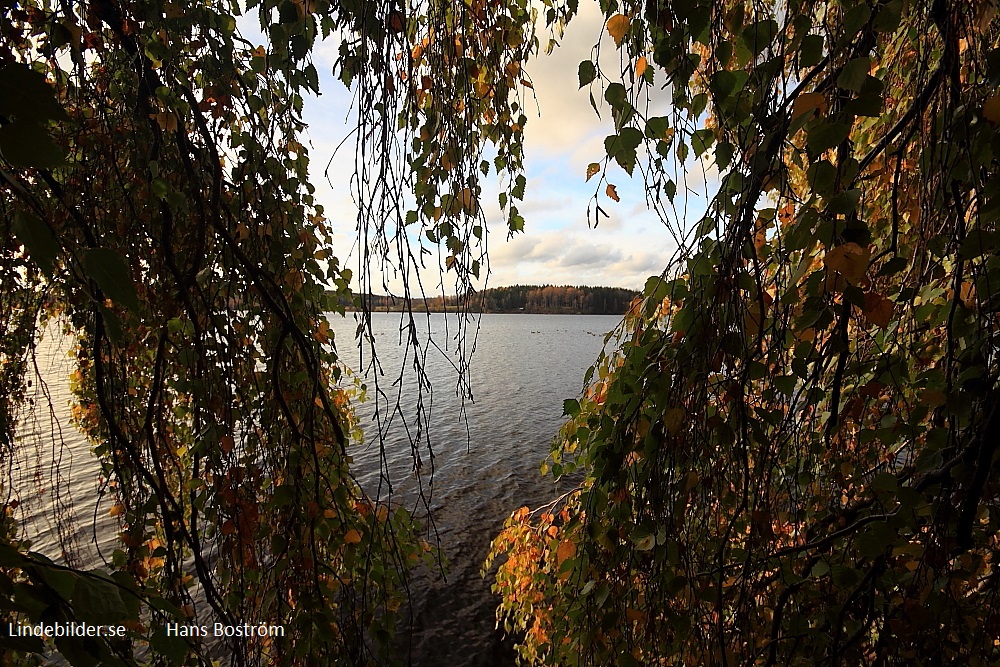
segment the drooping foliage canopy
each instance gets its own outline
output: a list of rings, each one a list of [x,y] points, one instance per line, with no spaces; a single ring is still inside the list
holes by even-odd
[[[600,2],[607,32],[600,49],[573,74],[612,110],[605,156],[579,173],[604,185],[610,168],[644,179],[650,204],[685,240],[670,271],[648,283],[617,350],[602,358],[550,456],[553,474],[583,470],[581,489],[538,513],[518,512],[495,542],[502,617],[523,634],[523,658],[550,664],[911,664],[931,656],[967,664],[995,664],[998,618],[996,445],[1000,440],[995,332],[997,281],[994,148],[1000,119],[998,29],[993,1],[893,0],[753,3],[734,0]],[[483,178],[499,178],[507,230],[520,231],[527,58],[537,50],[536,21],[561,33],[577,2],[262,2],[31,2],[0,4],[0,327],[0,445],[14,457],[26,369],[45,322],[54,318],[77,339],[79,419],[103,464],[122,537],[109,574],[68,570],[24,549],[8,510],[0,551],[5,613],[34,621],[65,619],[128,623],[126,641],[61,639],[57,647],[76,664],[129,659],[144,643],[169,662],[198,661],[197,646],[163,632],[167,622],[202,620],[282,622],[289,635],[228,645],[234,664],[380,662],[411,566],[425,551],[409,514],[371,500],[352,478],[342,374],[323,313],[340,308],[328,285],[347,295],[352,275],[330,254],[325,217],[308,180],[301,105],[320,80],[310,53],[319,38],[334,34],[340,51],[335,73],[356,94],[356,174],[350,182],[366,261],[411,277],[423,261],[439,262],[463,291],[484,270]],[[702,220],[679,220],[671,207],[693,158],[715,167],[719,188]]]
[[[524,634],[520,655],[532,665],[825,665],[996,664],[1000,659],[1000,492],[996,456],[1000,438],[1000,398],[997,331],[1000,114],[1000,29],[994,1],[875,0],[747,2],[732,0],[601,2],[606,20],[602,57],[580,64],[579,79],[614,110],[605,159],[589,167],[587,176],[603,174],[611,162],[645,179],[651,201],[686,238],[674,267],[646,284],[645,299],[630,312],[620,346],[596,364],[584,398],[566,402],[567,422],[546,464],[557,475],[582,469],[586,478],[577,491],[536,512],[517,511],[494,543],[502,620]],[[678,165],[696,157],[718,172],[717,189],[702,220],[672,219]],[[648,102],[652,90],[669,93],[669,112]],[[608,48],[620,54],[620,65],[609,66]]]
[[[385,660],[410,569],[433,552],[406,510],[354,481],[348,448],[353,424],[326,313],[343,312],[352,276],[331,249],[328,221],[309,181],[302,101],[320,86],[312,48],[325,37],[339,48],[334,74],[352,89],[356,102],[356,172],[348,184],[357,206],[366,289],[381,261],[416,289],[416,268],[429,262],[451,272],[461,293],[481,271],[485,238],[480,179],[499,173],[505,182],[504,208],[510,231],[524,226],[514,202],[523,197],[521,92],[529,85],[521,63],[537,49],[533,11],[523,3],[385,3],[270,0],[243,2],[24,1],[0,3],[0,334],[0,444],[6,469],[27,444],[19,430],[34,351],[42,334],[65,330],[75,341],[77,420],[100,461],[121,539],[104,569],[85,571],[52,562],[20,541],[12,502],[6,503],[0,557],[3,621],[125,623],[130,635],[123,639],[57,637],[56,648],[74,664],[119,664],[148,649],[168,664],[208,664],[204,643],[166,632],[167,624],[262,623],[284,626],[285,636],[220,641],[232,664],[369,664]],[[2,637],[4,651],[41,652],[41,639]],[[2,483],[8,501],[15,500],[17,478]],[[553,11],[547,21],[555,27],[566,15]],[[416,431],[427,433],[418,412]]]

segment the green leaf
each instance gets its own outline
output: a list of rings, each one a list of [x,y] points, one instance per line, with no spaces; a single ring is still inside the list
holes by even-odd
[[[989,232],[978,230],[971,230],[963,241],[959,249],[959,259],[966,261],[975,259],[991,251],[996,248],[998,234],[994,232]]]
[[[869,20],[872,14],[871,10],[866,3],[860,3],[848,11],[844,14],[843,23],[844,34],[841,38],[849,38],[855,36]]]
[[[612,108],[617,109],[622,107],[626,100],[627,92],[622,84],[616,82],[609,85],[604,95],[605,99]]]
[[[734,153],[734,149],[733,145],[727,142],[723,142],[716,145],[715,152],[716,165],[720,171],[725,171],[731,164]]]
[[[861,93],[859,97],[848,102],[844,108],[845,112],[856,116],[877,117],[881,115],[883,110],[884,103],[883,94],[876,92],[870,93]],[[868,77],[868,79],[878,80],[873,77]]]
[[[894,257],[884,263],[877,273],[878,277],[893,275],[902,271],[907,267],[909,263],[907,259],[903,257]]]
[[[691,146],[698,158],[707,151],[715,141],[715,135],[713,130],[709,129],[702,129],[694,132],[691,139]]]
[[[65,152],[54,143],[43,125],[24,118],[19,118],[0,129],[0,154],[14,167],[34,167],[47,169],[59,166],[65,159]]]
[[[298,10],[295,4],[288,0],[286,0],[279,5],[279,19],[281,23],[288,24],[296,23],[299,18]]]
[[[731,71],[723,70],[713,74],[711,85],[713,91],[718,98],[726,98],[736,89],[739,83],[737,74]]]
[[[858,57],[846,63],[838,78],[837,83],[840,88],[857,92],[860,92],[868,76],[871,65],[871,59],[868,57]]]
[[[777,22],[771,19],[766,19],[749,24],[744,30],[742,36],[747,47],[755,56],[759,54],[769,47],[777,34],[778,30],[778,26]]]
[[[172,636],[168,636],[165,628],[160,628],[150,637],[149,644],[150,648],[155,651],[155,655],[165,657],[170,664],[178,665],[183,662],[188,653],[187,641],[182,637]]]
[[[819,154],[838,145],[848,137],[850,132],[850,124],[842,122],[826,122],[815,126],[809,131],[807,142],[810,152],[814,154]]]
[[[0,566],[14,568],[18,568],[22,567],[25,558],[12,546],[6,543],[0,542]]]
[[[92,571],[86,575],[78,577],[72,597],[72,604],[78,618],[97,624],[113,624],[125,619],[124,604],[117,586],[105,578],[104,574],[99,571]]]
[[[708,100],[708,95],[704,93],[699,93],[692,98],[690,108],[692,116],[697,119],[704,111],[707,106]]]
[[[819,561],[811,568],[810,576],[816,578],[825,576],[830,570],[829,564],[824,561]]]
[[[775,387],[783,394],[790,397],[794,393],[797,383],[797,378],[793,375],[784,375],[775,378],[774,383]]]
[[[827,209],[829,213],[846,215],[856,209],[860,201],[862,193],[860,189],[853,189],[839,193],[830,200]]]
[[[125,336],[125,330],[122,326],[122,319],[116,315],[114,311],[107,308],[106,309],[103,304],[97,307],[104,319],[104,327],[107,331],[112,343],[121,343]]]
[[[55,91],[43,75],[19,63],[10,63],[0,68],[0,114],[10,117],[28,120],[35,123],[48,120],[68,120],[68,116],[56,98]]]
[[[896,537],[895,533],[889,529],[885,522],[878,522],[868,525],[855,541],[855,545],[862,556],[870,558],[882,555]]]
[[[34,569],[42,580],[47,585],[61,597],[65,600],[69,600],[73,597],[78,578],[78,575],[74,572],[53,567],[37,566]]]
[[[47,276],[53,276],[55,272],[55,260],[61,248],[60,244],[46,224],[31,213],[24,211],[20,211],[15,215],[12,227],[16,237],[25,247],[30,257]]]
[[[563,416],[575,417],[579,415],[580,411],[580,403],[575,399],[565,399],[563,405]]]
[[[890,0],[879,7],[872,22],[872,26],[877,30],[884,32],[894,32],[898,27],[900,23],[903,6],[903,0]]]
[[[799,63],[801,67],[812,67],[819,63],[823,58],[824,38],[822,35],[807,35],[802,39],[802,44],[799,50]]]
[[[41,638],[33,637],[22,637],[12,636],[14,637],[3,636],[0,644],[4,649],[29,653],[33,653],[42,654],[45,650],[45,644]]]
[[[585,60],[580,63],[578,72],[579,80],[579,87],[582,88],[588,85],[596,79],[597,73],[594,63],[589,60]]]
[[[645,130],[648,137],[658,139],[663,139],[667,136],[666,133],[671,127],[671,120],[666,117],[652,117],[647,120]]]
[[[621,135],[611,135],[605,138],[605,147],[607,155],[612,158],[627,172],[631,174],[634,168],[637,158],[636,149],[642,138],[642,134],[634,128],[624,128]]]
[[[95,281],[100,289],[115,302],[133,311],[137,311],[139,307],[138,297],[125,260],[117,251],[106,248],[86,249],[83,259],[83,267],[88,276]]]

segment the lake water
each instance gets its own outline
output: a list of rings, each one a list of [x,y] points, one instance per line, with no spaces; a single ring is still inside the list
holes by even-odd
[[[416,380],[411,370],[412,354],[400,345],[400,314],[376,313],[371,317],[381,368],[380,386],[387,395],[377,404],[383,416],[399,397],[400,413],[383,427],[386,456],[384,469],[375,437],[374,399],[356,408],[370,442],[354,447],[355,470],[367,493],[387,499],[386,475],[392,482],[392,502],[422,509],[416,499],[421,486],[431,510],[436,533],[450,566],[446,577],[423,571],[411,583],[412,635],[405,650],[414,666],[443,667],[514,665],[514,651],[495,629],[495,601],[479,571],[491,540],[508,514],[522,505],[536,506],[566,490],[537,470],[560,426],[563,400],[579,394],[586,369],[597,359],[606,334],[621,321],[617,316],[531,315],[482,315],[465,340],[476,347],[467,372],[475,402],[463,401],[456,393],[456,321],[439,314],[417,317],[417,327],[427,351],[423,365],[432,389],[424,395],[430,418],[430,441],[418,444],[423,466],[419,476],[414,474],[410,440],[402,418],[414,429]],[[68,345],[53,337],[41,353],[39,374],[47,383],[34,385],[36,413],[28,423],[29,445],[14,463],[12,478],[24,480],[19,490],[26,530],[34,549],[60,561],[93,567],[115,547],[115,531],[107,513],[108,500],[95,512],[94,500],[99,492],[99,470],[86,443],[69,424],[69,394],[65,379],[73,366],[66,355]],[[369,357],[352,343],[357,325],[352,314],[329,318],[343,359],[362,376],[374,396],[374,376],[362,374]],[[72,518],[74,550],[62,553],[52,513],[55,507]],[[52,434],[60,432],[65,447],[52,448]],[[47,412],[43,390],[51,396],[55,410]],[[402,368],[408,372],[395,384]]]

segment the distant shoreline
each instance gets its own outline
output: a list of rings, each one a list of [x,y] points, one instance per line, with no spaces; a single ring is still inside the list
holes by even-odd
[[[545,311],[528,311],[524,310],[512,311],[506,311],[482,310],[484,311],[473,310],[473,314],[503,314],[507,315],[511,314],[528,315],[590,315],[613,316],[623,316],[624,312],[620,313],[616,312],[591,312],[569,311],[565,312]],[[415,304],[413,308],[414,312],[437,314],[452,314],[458,312],[455,306],[447,309],[427,309],[419,305]],[[401,308],[372,308],[369,312],[376,313],[402,313],[406,311]],[[344,310],[349,313],[363,312],[360,310],[352,307],[348,307]]]
[[[455,296],[410,300],[414,311],[438,313],[456,312],[462,309],[485,314],[554,314],[577,315],[624,315],[637,295],[638,291],[610,287],[531,285],[517,285],[508,287],[491,288],[462,299]],[[372,295],[361,295],[371,312],[405,312],[403,299],[394,296]],[[359,312],[356,303],[341,302],[348,311]]]

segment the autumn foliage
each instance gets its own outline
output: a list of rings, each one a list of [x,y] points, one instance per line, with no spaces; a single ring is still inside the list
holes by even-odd
[[[654,205],[686,240],[671,271],[647,282],[642,307],[630,315],[614,348],[591,371],[591,389],[565,406],[569,418],[546,465],[555,475],[584,474],[579,489],[538,513],[516,512],[493,543],[501,622],[521,635],[520,652],[525,663],[571,665],[828,665],[995,664],[1000,658],[1000,509],[996,454],[1000,436],[997,347],[997,149],[1000,145],[998,20],[993,2],[780,2],[767,5],[719,0],[605,4],[605,49],[617,48],[622,67],[587,61],[579,66],[580,84],[604,95],[614,123],[603,160],[586,168],[599,198],[612,165],[644,177]],[[718,188],[701,220],[676,220],[671,213],[683,169],[697,159],[716,167]],[[649,96],[665,84],[673,105],[667,115]]]

